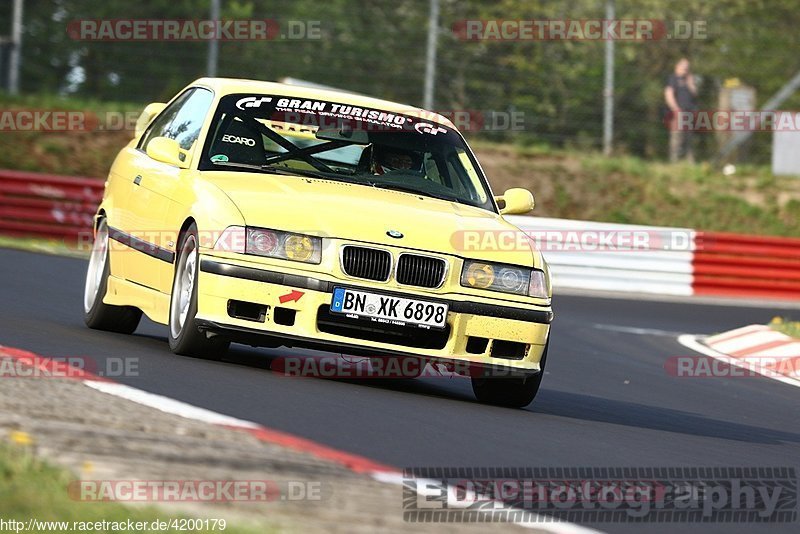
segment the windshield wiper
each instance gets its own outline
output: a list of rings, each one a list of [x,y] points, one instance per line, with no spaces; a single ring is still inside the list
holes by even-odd
[[[259,166],[259,169],[266,172],[283,175],[297,175],[317,178],[332,179],[331,177],[321,172],[304,169],[297,169],[286,167],[279,167],[267,164],[269,165],[265,165]]]
[[[213,165],[218,166],[241,168],[254,171],[283,175],[297,175],[314,177],[319,178],[329,178],[322,173],[303,169],[292,169],[284,167],[276,167],[268,165],[257,165],[234,162],[225,162],[217,161],[212,163]]]
[[[441,200],[454,202],[457,203],[465,203],[456,197],[448,196],[449,195],[436,194],[400,184],[371,181],[364,182],[364,183],[373,187],[405,192],[429,197]]]
[[[337,173],[333,177],[321,172],[305,169],[297,169],[286,167],[280,167],[269,165],[258,165],[234,162],[225,162],[217,161],[212,163],[212,165],[238,168],[272,174],[291,176],[302,176],[358,184],[370,185],[370,184],[348,178],[348,175],[341,175]]]
[[[255,165],[243,163],[224,161],[211,161],[212,165],[216,166],[229,167],[242,168],[250,170],[259,171],[263,170],[260,165]]]

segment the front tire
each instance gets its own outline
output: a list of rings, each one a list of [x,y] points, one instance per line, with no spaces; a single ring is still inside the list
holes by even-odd
[[[169,323],[169,347],[176,354],[211,359],[221,359],[231,343],[219,337],[209,337],[198,329],[196,322],[199,260],[197,228],[193,223],[182,235],[179,243],[170,302]]]
[[[107,283],[110,273],[110,266],[108,246],[109,241],[107,224],[104,218],[98,223],[86,276],[84,295],[84,322],[89,328],[125,334],[132,334],[136,329],[141,319],[142,313],[138,308],[127,306],[116,306],[105,304],[103,300],[107,291]]]
[[[549,342],[548,341],[541,359],[539,373],[522,378],[512,378],[506,377],[496,378],[472,377],[471,381],[474,394],[479,401],[483,403],[512,408],[522,408],[528,406],[535,398],[539,390],[543,378]]]

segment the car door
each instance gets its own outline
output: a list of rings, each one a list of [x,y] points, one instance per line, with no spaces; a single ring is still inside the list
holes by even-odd
[[[148,142],[157,137],[166,137],[176,140],[182,149],[190,153],[186,161],[191,161],[191,153],[195,149],[200,132],[213,100],[212,91],[202,88],[190,88],[180,96],[157,117],[146,131],[137,147],[131,154],[132,159],[130,168],[135,170],[135,175],[129,177],[131,184],[131,195],[128,201],[128,220],[133,248],[126,266],[126,278],[138,284],[166,293],[170,292],[178,229],[168,223],[168,214],[176,212],[175,200],[180,187],[190,187],[187,181],[191,171],[152,159],[146,153]]]

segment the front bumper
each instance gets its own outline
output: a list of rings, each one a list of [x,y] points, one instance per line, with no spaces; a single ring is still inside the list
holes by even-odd
[[[412,327],[393,328],[345,318],[328,312],[334,287],[350,287],[366,291],[387,292],[367,282],[344,281],[322,275],[312,277],[210,256],[201,256],[198,290],[197,323],[201,329],[228,337],[232,340],[258,346],[295,346],[370,356],[405,356],[434,361],[467,363],[472,366],[500,369],[513,373],[530,374],[540,372],[540,361],[545,350],[553,314],[549,306],[511,305],[507,302],[450,294],[445,299],[405,289],[397,294],[429,301],[446,301],[449,306],[446,329],[441,331],[416,329]],[[248,310],[247,315],[237,311],[237,306]]]

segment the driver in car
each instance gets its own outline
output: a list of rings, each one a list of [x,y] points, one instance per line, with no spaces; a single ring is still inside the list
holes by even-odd
[[[421,156],[418,152],[405,150],[379,145],[373,145],[372,150],[372,173],[376,175],[382,175],[394,171],[404,171],[421,172],[422,168],[422,160]]]

